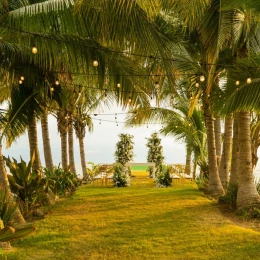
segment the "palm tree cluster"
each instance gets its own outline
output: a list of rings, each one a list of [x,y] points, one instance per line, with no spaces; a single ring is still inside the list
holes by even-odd
[[[208,176],[209,193],[216,198],[224,194],[229,181],[238,183],[237,208],[260,206],[260,197],[253,182],[253,169],[257,161],[257,149],[259,145],[259,99],[260,93],[258,73],[260,61],[259,52],[260,29],[259,24],[260,4],[252,0],[184,0],[180,1],[170,0],[97,0],[93,1],[81,0],[9,0],[0,2],[0,52],[1,102],[8,102],[8,112],[2,111],[1,130],[1,144],[4,137],[8,146],[27,129],[29,138],[31,156],[35,157],[33,170],[41,170],[41,162],[38,150],[37,120],[41,120],[43,132],[45,164],[52,171],[53,165],[48,130],[48,114],[56,115],[61,141],[61,162],[64,169],[68,168],[76,174],[73,149],[74,142],[73,135],[74,130],[79,141],[83,175],[87,175],[84,147],[85,129],[92,130],[93,125],[89,114],[97,109],[101,109],[115,102],[130,111],[127,124],[137,126],[145,122],[159,122],[163,124],[162,133],[173,135],[187,144],[187,166],[193,153],[194,168],[199,165],[203,173]],[[0,181],[3,186],[8,184],[2,158],[2,151],[0,151]],[[225,132],[223,138],[221,132],[221,120],[225,120]],[[190,173],[190,168],[186,166],[186,172]]]

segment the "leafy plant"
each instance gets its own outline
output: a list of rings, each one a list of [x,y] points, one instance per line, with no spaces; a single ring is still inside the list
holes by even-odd
[[[129,170],[128,168],[119,163],[117,163],[114,167],[114,173],[112,179],[113,177],[114,186],[117,187],[125,187],[130,186],[130,180],[128,172]]]
[[[29,225],[21,227],[16,227],[16,228],[8,226],[4,226],[3,222],[0,218],[0,242],[8,242],[12,240],[19,239],[25,237],[35,231],[35,227],[31,225]]]
[[[157,187],[168,187],[172,186],[172,180],[170,176],[172,169],[172,167],[170,166],[162,166],[162,171],[158,174],[157,175],[155,181],[157,185]]]
[[[38,206],[43,204],[44,199],[45,195],[44,188],[45,190],[45,180],[39,171],[33,171],[31,170],[34,159],[33,157],[27,165],[25,161],[21,159],[19,164],[14,157],[12,162],[9,157],[5,158],[6,164],[9,168],[12,175],[8,175],[9,182],[12,193],[16,194],[18,198],[18,204],[20,208],[22,214],[26,217],[32,213]]]
[[[17,209],[17,205],[13,197],[10,196],[13,196],[9,194],[5,191],[7,190],[0,190],[0,220],[3,221],[3,226],[10,225],[12,222],[14,214]]]
[[[225,195],[220,197],[219,199],[219,203],[227,204],[231,206],[232,209],[236,209],[236,203],[238,190],[238,186],[237,183],[229,183],[226,194]]]
[[[53,172],[52,172],[46,168],[42,169],[45,176],[45,183],[49,184],[47,185],[48,189],[50,189],[55,196],[63,196],[76,190],[76,188],[78,185],[78,181],[74,174],[66,170],[62,169],[61,169],[59,165],[58,167],[54,167],[54,168]]]
[[[203,190],[201,191],[206,192],[208,188],[208,178],[201,176],[195,179],[195,183],[197,184],[199,190]]]

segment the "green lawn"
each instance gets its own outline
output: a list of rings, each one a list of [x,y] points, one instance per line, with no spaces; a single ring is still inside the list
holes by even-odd
[[[136,171],[144,171],[148,170],[149,167],[147,166],[133,166],[132,165],[131,170]]]
[[[57,260],[74,259],[127,259],[131,260],[140,259],[180,259],[225,259],[229,260],[236,259],[260,259],[260,233],[248,227],[252,224],[259,227],[259,223],[241,223],[237,224],[221,214],[216,202],[209,200],[192,184],[181,185],[170,188],[154,188],[153,180],[149,179],[144,182],[137,182],[128,188],[122,188],[83,186],[70,198],[59,201],[56,205],[52,206],[45,218],[36,222],[37,231],[30,236],[20,241],[11,243],[16,249],[8,254],[8,259],[53,259]],[[236,222],[238,218],[233,218]]]

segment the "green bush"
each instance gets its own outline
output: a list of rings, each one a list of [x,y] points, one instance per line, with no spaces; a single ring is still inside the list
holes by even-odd
[[[32,213],[37,207],[43,204],[46,198],[46,194],[44,190],[46,185],[45,179],[44,179],[39,171],[32,171],[31,169],[33,162],[33,157],[27,165],[26,162],[21,159],[20,164],[13,158],[12,162],[9,157],[5,158],[6,164],[9,168],[12,175],[8,175],[9,182],[12,193],[16,194],[18,198],[18,204],[22,213],[25,218]]]
[[[114,171],[112,179],[113,179],[114,185],[116,187],[125,187],[130,186],[129,170],[128,168],[123,166],[122,164],[118,163],[114,166]]]
[[[220,197],[219,199],[219,203],[228,204],[232,209],[236,209],[236,203],[238,190],[238,186],[237,183],[229,183],[226,194],[225,195]]]
[[[15,204],[15,200],[12,196],[11,198],[12,195],[8,195],[8,193],[4,190],[0,190],[0,220],[3,221],[3,225],[5,226],[7,225],[11,225],[13,221],[14,214],[18,207],[16,203]]]
[[[162,171],[158,173],[157,174],[155,181],[158,188],[159,187],[167,187],[172,186],[172,180],[170,176],[172,169],[172,167],[170,166],[162,166]]]
[[[75,191],[78,186],[78,181],[74,174],[66,170],[61,169],[59,165],[58,167],[54,167],[54,168],[53,172],[46,168],[42,169],[45,176],[46,189],[50,189],[52,193],[56,196],[64,196],[71,193]]]
[[[206,192],[208,188],[208,178],[203,177],[199,177],[195,179],[195,183],[197,184],[199,190],[203,190],[201,191]]]

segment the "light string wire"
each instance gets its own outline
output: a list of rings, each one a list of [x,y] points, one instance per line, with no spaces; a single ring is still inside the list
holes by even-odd
[[[122,51],[115,50],[113,49],[100,46],[91,46],[89,45],[71,41],[63,39],[56,39],[50,36],[41,34],[39,33],[31,32],[4,25],[0,25],[0,27],[26,34],[41,38],[49,39],[55,41],[63,42],[80,46],[90,48],[97,50],[102,50],[114,53],[139,57],[161,60],[176,61],[188,63],[198,65],[198,63],[191,61],[184,60],[173,58],[165,58],[151,55],[147,55]],[[199,64],[202,65],[207,65],[211,66],[216,65],[226,67],[233,67],[236,65],[234,64],[229,64],[213,63],[209,63],[203,62]],[[250,66],[247,68],[256,68]],[[84,39],[81,38],[83,41]],[[259,68],[259,66],[256,67]]]

